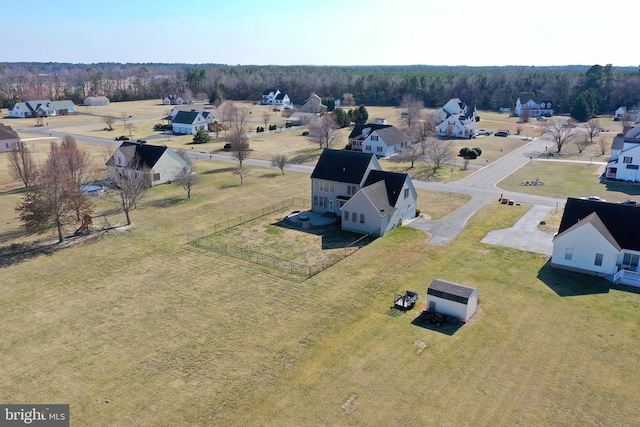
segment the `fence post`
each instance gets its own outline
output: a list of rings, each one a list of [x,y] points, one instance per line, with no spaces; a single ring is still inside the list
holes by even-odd
[[[214,240],[210,239],[210,251],[213,251],[213,241]]]

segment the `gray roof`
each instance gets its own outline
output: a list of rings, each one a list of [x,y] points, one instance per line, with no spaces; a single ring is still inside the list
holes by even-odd
[[[386,146],[392,146],[409,140],[406,134],[405,134],[396,127],[391,126],[389,127],[376,130],[376,132],[383,141]]]
[[[16,131],[12,129],[12,127],[11,126],[7,126],[1,123],[0,124],[0,140],[19,140],[20,138]]]
[[[478,288],[474,288],[440,279],[434,279],[428,288],[427,294],[460,303],[466,304],[473,293]]]
[[[381,217],[390,215],[397,210],[389,204],[386,185],[384,179],[361,189],[360,192],[363,193],[376,209]]]

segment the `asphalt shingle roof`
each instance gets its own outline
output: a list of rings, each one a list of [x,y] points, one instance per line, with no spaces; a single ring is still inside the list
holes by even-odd
[[[355,184],[360,184],[363,179],[374,154],[370,153],[364,153],[352,151],[325,149],[322,153],[317,163],[311,176],[312,179],[320,179]]]
[[[390,172],[375,170],[371,170],[363,186],[366,187],[380,181],[384,181],[386,186],[387,195],[390,206],[395,206],[408,175],[403,173]]]

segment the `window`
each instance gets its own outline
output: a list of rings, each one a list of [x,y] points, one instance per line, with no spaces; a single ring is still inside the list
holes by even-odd
[[[378,141],[379,139],[377,135],[372,135],[371,137],[371,141]]]
[[[360,216],[360,223],[364,223],[365,217],[365,215],[361,213]]]
[[[571,260],[572,258],[573,249],[571,248],[566,248],[565,253],[565,260]]]
[[[314,180],[313,182],[313,186],[315,191],[318,191],[319,187],[319,182],[318,180]]]
[[[623,163],[632,163],[633,159],[634,158],[625,156],[624,158],[623,156]]]
[[[382,152],[382,147],[377,147],[377,152]]]
[[[602,266],[603,256],[603,254],[597,253],[595,255],[595,260],[594,264],[597,266]]]
[[[347,188],[347,195],[355,195],[357,191],[357,187],[356,186],[348,185]]]
[[[318,206],[318,197],[319,196],[315,195],[313,197],[313,204],[314,206]]]
[[[9,143],[5,143],[5,148],[8,149],[9,149]]]
[[[330,193],[334,193],[334,184],[335,183],[331,182],[329,184],[329,191]]]
[[[344,220],[347,221],[349,220],[349,213],[348,211],[344,211]]]
[[[404,198],[408,198],[409,196],[409,190],[407,187],[404,191]]]
[[[366,147],[365,145],[365,150],[367,151],[371,151],[371,147],[372,146],[368,145]]]
[[[160,173],[154,173],[153,176],[153,180],[156,181],[160,180]]]
[[[320,207],[327,208],[328,202],[328,198],[326,197],[320,197]]]
[[[352,222],[356,222],[357,220],[357,213],[353,212],[352,215]]]
[[[623,259],[623,264],[627,266],[633,267],[637,267],[640,260],[640,255],[635,254],[625,253]]]

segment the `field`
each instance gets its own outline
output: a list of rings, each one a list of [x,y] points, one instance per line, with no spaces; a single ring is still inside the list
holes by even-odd
[[[390,425],[495,426],[640,426],[640,372],[634,368],[640,357],[640,294],[611,287],[604,280],[550,269],[541,255],[479,243],[489,230],[509,228],[527,211],[527,206],[488,205],[472,217],[464,231],[446,248],[426,243],[427,234],[402,226],[307,280],[289,279],[261,266],[187,245],[187,235],[286,198],[309,198],[309,175],[253,167],[243,186],[232,172],[233,164],[211,161],[195,162],[202,182],[193,189],[191,200],[179,184],[158,186],[131,214],[134,226],[76,241],[63,250],[21,251],[23,242],[48,241],[52,236],[25,237],[13,210],[23,193],[7,174],[5,155],[0,155],[0,321],[3,325],[0,360],[5,372],[0,380],[0,401],[11,403],[42,402],[71,404],[72,425],[163,426],[225,425],[304,426]],[[533,161],[500,183],[501,188],[559,197],[597,194],[610,200],[627,198],[629,189],[599,185],[594,165]],[[436,277],[480,288],[480,311],[465,326],[430,329],[415,323],[415,318],[425,306],[427,285]],[[219,234],[220,241],[257,247],[281,257],[297,255],[279,237],[323,254],[321,236],[278,227],[279,213]],[[425,216],[438,219],[456,210],[469,196],[419,190],[418,207]],[[391,309],[393,294],[409,289],[420,293],[417,308],[404,314]],[[105,214],[113,225],[124,221],[110,196],[94,198],[97,213]],[[467,142],[484,148],[480,161],[500,154],[498,142],[487,138]],[[539,175],[545,186],[524,188],[519,183]],[[301,141],[292,151],[309,149],[307,162],[312,162],[315,147]],[[44,158],[48,141],[36,141],[36,155]],[[102,148],[86,145],[100,166]],[[276,149],[254,150],[258,159]]]

